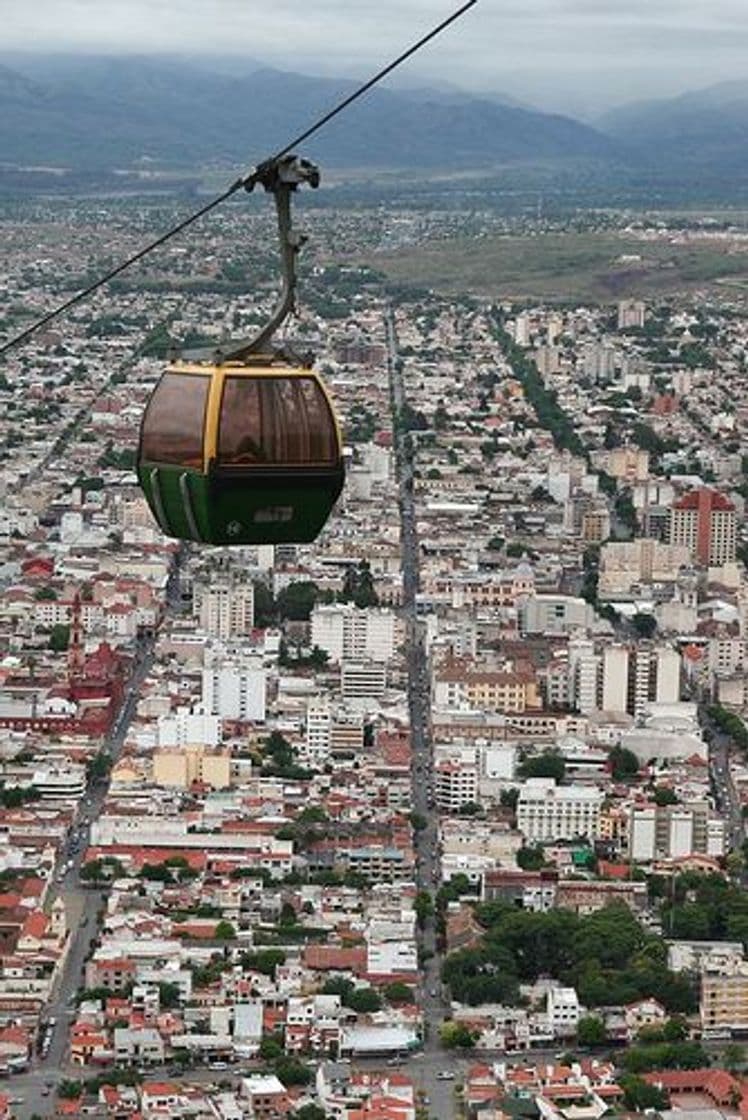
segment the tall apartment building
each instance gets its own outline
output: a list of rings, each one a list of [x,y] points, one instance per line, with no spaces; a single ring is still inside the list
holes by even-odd
[[[719,858],[724,854],[726,845],[725,822],[711,812],[707,800],[665,806],[647,805],[630,807],[628,824],[628,845],[629,859],[633,862],[649,862],[656,859],[681,858],[694,854],[703,854]]]
[[[307,706],[306,719],[306,738],[302,752],[304,761],[320,768],[333,755],[337,753],[351,754],[360,752],[363,747],[364,723],[361,714],[348,710],[344,706],[333,709],[328,699],[319,697],[311,698]]]
[[[600,812],[604,797],[602,791],[596,788],[575,785],[558,786],[554,779],[534,778],[523,782],[517,805],[517,817],[518,827],[529,844],[584,837],[595,839],[599,832]]]
[[[718,567],[736,560],[737,527],[735,506],[723,494],[708,488],[700,488],[675,501],[670,508],[667,531],[669,544],[686,546],[696,561],[701,565]]]
[[[318,605],[311,613],[311,642],[328,653],[331,661],[340,662],[345,660],[360,661],[387,662],[394,656],[396,639],[394,611],[384,608],[359,609],[352,604]]]
[[[735,963],[731,968],[719,971],[705,970],[702,974],[701,983],[700,1013],[702,1030],[707,1038],[707,1032],[725,1030],[740,1032],[748,1030],[748,964],[743,961]]]
[[[478,774],[476,764],[452,759],[448,759],[437,763],[434,769],[434,796],[438,808],[445,812],[457,812],[463,805],[478,801]]]
[[[254,625],[254,588],[251,582],[244,582],[225,576],[214,580],[209,583],[196,583],[193,593],[193,614],[199,621],[201,629],[213,636],[223,639],[230,639],[243,636],[251,632]]]
[[[571,703],[581,714],[587,714],[598,709],[598,695],[601,666],[601,655],[595,651],[594,641],[584,638],[570,640],[568,648],[569,662],[569,695]]]
[[[681,664],[680,656],[677,651],[668,645],[642,641],[632,645],[610,644],[603,649],[602,657],[599,705],[602,711],[619,712],[640,715],[651,702],[672,703],[679,701]]]
[[[644,302],[636,300],[619,301],[618,308],[618,330],[635,327],[640,328],[644,326],[646,309]]]
[[[207,651],[202,676],[202,705],[207,713],[229,719],[264,722],[266,715],[267,674],[259,661],[236,653],[232,654]]]
[[[584,375],[594,382],[608,383],[614,379],[616,364],[616,352],[613,346],[600,343],[591,343],[584,352],[583,363]]]

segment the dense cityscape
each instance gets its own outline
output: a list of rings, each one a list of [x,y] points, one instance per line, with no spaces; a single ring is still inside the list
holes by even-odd
[[[671,1119],[748,1116],[744,1042],[748,1028],[748,900],[746,880],[748,543],[745,533],[748,332],[740,283],[595,302],[495,299],[388,281],[384,259],[401,249],[458,237],[549,232],[541,212],[512,227],[494,213],[353,208],[304,212],[307,248],[299,313],[288,332],[312,346],[341,418],[347,463],[345,491],[315,544],[215,549],[162,536],[133,474],[141,414],[171,349],[252,331],[271,308],[274,272],[270,219],[235,207],[168,247],[5,357],[0,383],[0,1119],[57,1116],[381,1120],[463,1117],[583,1120],[655,1110]],[[163,226],[168,206],[160,200],[107,197],[4,205],[0,341],[9,338]],[[635,273],[655,243],[698,242],[745,252],[744,232],[699,221],[604,216],[593,219],[626,238],[620,266]]]

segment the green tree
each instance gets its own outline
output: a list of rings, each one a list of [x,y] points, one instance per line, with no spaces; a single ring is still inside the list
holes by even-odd
[[[69,1079],[64,1079],[58,1083],[56,1091],[59,1098],[69,1100],[76,1100],[82,1095],[84,1086],[81,1081]]]
[[[299,1109],[290,1114],[290,1120],[326,1120],[328,1113],[321,1107],[313,1103],[309,1103],[304,1105]]]
[[[385,986],[384,991],[384,995],[388,1002],[395,1005],[413,1003],[415,998],[413,990],[409,985],[401,981],[393,981]]]
[[[372,988],[355,988],[349,992],[344,1001],[346,1005],[359,1014],[367,1014],[375,1012],[381,1009],[382,1003],[381,998],[376,990]]]
[[[657,622],[654,615],[647,613],[635,613],[631,619],[631,622],[640,637],[650,639],[654,634],[657,628]]]
[[[260,1042],[259,1053],[260,1057],[266,1061],[274,1061],[281,1057],[284,1053],[284,1048],[282,1038],[274,1035],[265,1035]]]
[[[659,806],[664,806],[677,804],[679,799],[675,791],[669,787],[663,786],[657,786],[654,791],[654,797],[655,803]]]
[[[214,931],[214,939],[226,941],[236,939],[236,931],[234,925],[230,922],[226,920],[218,922]]]
[[[669,1101],[667,1093],[655,1085],[650,1084],[641,1077],[631,1074],[625,1074],[618,1079],[624,1094],[623,1102],[626,1109],[636,1112],[644,1112],[650,1109],[661,1111],[669,1108]]]
[[[726,1045],[722,1054],[722,1060],[724,1065],[731,1073],[735,1074],[743,1069],[745,1062],[745,1047],[736,1043],[731,1043]]]
[[[443,1023],[440,1029],[440,1038],[442,1045],[449,1049],[461,1049],[465,1050],[474,1048],[477,1038],[475,1034],[469,1030],[467,1026],[452,1021],[448,1021]]]
[[[279,1080],[287,1087],[308,1085],[312,1078],[312,1071],[303,1063],[292,1057],[284,1055],[276,1060],[274,1064],[274,1071]]]
[[[634,752],[617,744],[610,752],[609,757],[611,765],[612,777],[616,780],[624,780],[635,777],[638,773],[639,769],[639,762]]]
[[[532,847],[523,847],[518,850],[516,854],[516,860],[518,865],[522,870],[531,871],[539,871],[545,864],[545,856],[542,847],[538,846]]]
[[[423,930],[429,918],[433,916],[434,912],[434,903],[430,892],[421,889],[417,894],[414,903],[414,908],[416,913],[418,925]]]
[[[69,644],[70,634],[70,625],[57,622],[52,628],[49,639],[49,648],[55,652],[63,652],[67,650]]]
[[[34,594],[34,599],[37,601],[52,601],[57,600],[58,596],[57,592],[53,587],[46,585],[37,589]]]
[[[517,769],[518,774],[522,779],[533,778],[554,778],[557,782],[561,782],[565,776],[566,766],[563,756],[557,750],[548,748],[540,754],[526,758],[520,763]]]
[[[173,1009],[179,1006],[181,1002],[181,994],[179,985],[171,982],[159,982],[158,986],[159,990],[160,1004],[161,1008],[166,1010]]]
[[[308,621],[312,611],[319,598],[319,587],[312,581],[306,580],[291,583],[280,591],[276,601],[278,613],[282,619],[288,619],[294,621]]]
[[[577,1040],[579,1045],[583,1047],[593,1047],[603,1045],[607,1040],[607,1032],[603,1020],[596,1016],[585,1016],[579,1019],[577,1030]]]

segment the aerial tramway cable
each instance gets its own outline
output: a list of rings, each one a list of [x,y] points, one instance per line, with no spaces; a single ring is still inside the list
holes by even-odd
[[[14,337],[0,346],[0,356],[27,340],[42,328],[91,295],[138,261],[220,205],[243,187],[251,189],[265,168],[281,159],[293,149],[308,139],[458,19],[476,4],[478,0],[467,0],[464,4],[325,114],[271,157],[263,161],[254,169],[236,180],[219,195],[63,303],[41,317]]]

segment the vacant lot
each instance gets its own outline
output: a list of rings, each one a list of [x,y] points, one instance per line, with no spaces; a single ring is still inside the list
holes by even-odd
[[[385,272],[390,279],[451,292],[474,292],[497,298],[532,298],[553,301],[605,301],[632,296],[647,296],[691,289],[725,278],[748,278],[748,246],[741,242],[732,243],[713,241],[673,244],[668,240],[644,241],[625,235],[570,232],[518,237],[496,236],[467,240],[439,241],[371,257],[367,263]]]

